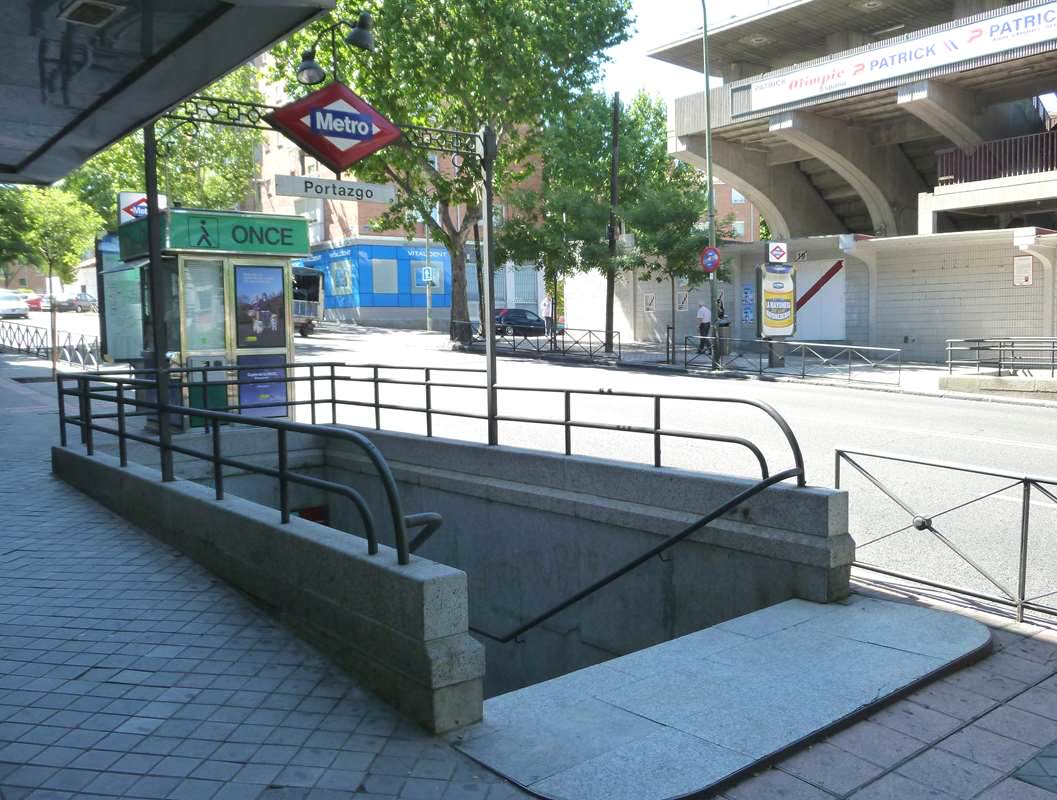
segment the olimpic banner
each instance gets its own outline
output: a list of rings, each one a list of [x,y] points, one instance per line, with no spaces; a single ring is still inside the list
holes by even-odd
[[[751,87],[751,109],[756,111],[928,70],[1057,39],[1057,1],[1044,5],[1009,13],[924,36],[904,40],[894,44],[754,83]]]

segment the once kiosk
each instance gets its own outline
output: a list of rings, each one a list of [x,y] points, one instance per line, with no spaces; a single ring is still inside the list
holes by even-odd
[[[288,397],[283,364],[294,362],[291,260],[310,255],[307,222],[303,217],[171,208],[161,212],[161,277],[155,282],[147,258],[147,222],[144,218],[119,226],[120,263],[100,266],[100,310],[105,360],[150,369],[157,363],[152,348],[149,292],[152,284],[159,283],[165,292],[167,357],[170,366],[191,368],[189,383],[212,382],[221,384],[204,390],[174,384],[172,401],[218,410],[239,405],[242,415],[286,417]],[[250,384],[234,386],[221,385],[237,376]],[[238,374],[224,369],[233,365],[242,368]]]

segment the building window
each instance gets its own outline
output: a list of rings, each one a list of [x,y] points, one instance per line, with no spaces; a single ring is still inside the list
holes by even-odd
[[[305,217],[309,224],[309,238],[310,244],[316,244],[325,240],[324,221],[324,200],[314,198],[295,198],[294,203],[295,213]]]
[[[27,286],[27,279],[25,278],[19,278],[19,284],[20,288],[26,288]]]
[[[731,200],[732,204],[744,204],[747,202],[745,196],[741,194],[738,190],[731,188]]]
[[[745,237],[746,222],[742,220],[737,220],[732,223],[732,228],[736,239],[744,239]]]
[[[393,259],[372,259],[373,290],[374,294],[398,294],[398,284],[397,261]]]

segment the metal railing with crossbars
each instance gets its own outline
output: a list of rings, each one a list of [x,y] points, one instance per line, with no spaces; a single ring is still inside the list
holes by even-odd
[[[517,333],[518,329],[509,325],[497,330],[495,339],[497,351],[502,351],[522,354],[555,355],[586,358],[590,360],[601,359],[622,360],[621,338],[619,331],[614,331],[612,349],[607,351],[605,345],[605,332],[600,330],[563,328],[547,333]],[[480,323],[452,321],[451,326],[453,333],[456,327],[469,328],[472,334],[471,347],[484,347],[484,333]]]
[[[1057,479],[1019,474],[939,461],[931,461],[884,453],[838,449],[835,453],[835,488],[841,489],[843,464],[849,466],[904,514],[905,524],[893,530],[875,531],[851,531],[856,539],[856,567],[887,576],[947,591],[1014,609],[1017,621],[1023,621],[1025,611],[1057,615],[1057,575],[1047,571],[1054,588],[1032,594],[1028,588],[1029,551],[1031,547],[1031,512],[1034,496],[1057,505]],[[973,557],[965,540],[980,532],[967,530],[964,523],[955,531],[947,529],[941,518],[1007,492],[1013,492],[1020,509],[1016,540],[998,554],[1016,563],[1006,565],[1006,572],[1016,572],[1015,580],[1011,582],[995,574],[995,568],[983,565],[981,556]],[[995,488],[988,488],[941,510],[927,510],[919,507],[877,477],[878,468],[862,463],[867,461],[916,466],[939,472],[998,479],[1002,482]],[[866,559],[872,557],[863,551],[911,530],[927,535],[942,545],[945,551],[983,580],[992,591],[980,591],[971,587],[941,580],[935,575],[914,574]],[[982,523],[991,529],[996,526],[986,518]],[[870,518],[882,518],[879,513]]]
[[[20,354],[32,355],[44,359],[51,359],[51,333],[50,328],[8,321],[0,321],[0,349]],[[58,331],[56,339],[58,360],[83,369],[97,369],[101,361],[99,339],[95,336]]]
[[[900,385],[902,370],[902,353],[901,349],[840,344],[796,341],[776,341],[760,339],[730,339],[713,335],[708,337],[688,336],[684,338],[683,366],[687,368],[745,372],[767,375]]]

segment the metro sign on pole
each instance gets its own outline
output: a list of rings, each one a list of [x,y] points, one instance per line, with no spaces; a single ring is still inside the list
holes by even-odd
[[[785,242],[767,242],[767,263],[783,264],[788,262],[789,251]]]
[[[342,172],[358,161],[400,138],[400,130],[341,82],[334,82],[299,100],[278,109],[264,118],[270,125],[335,172]]]

